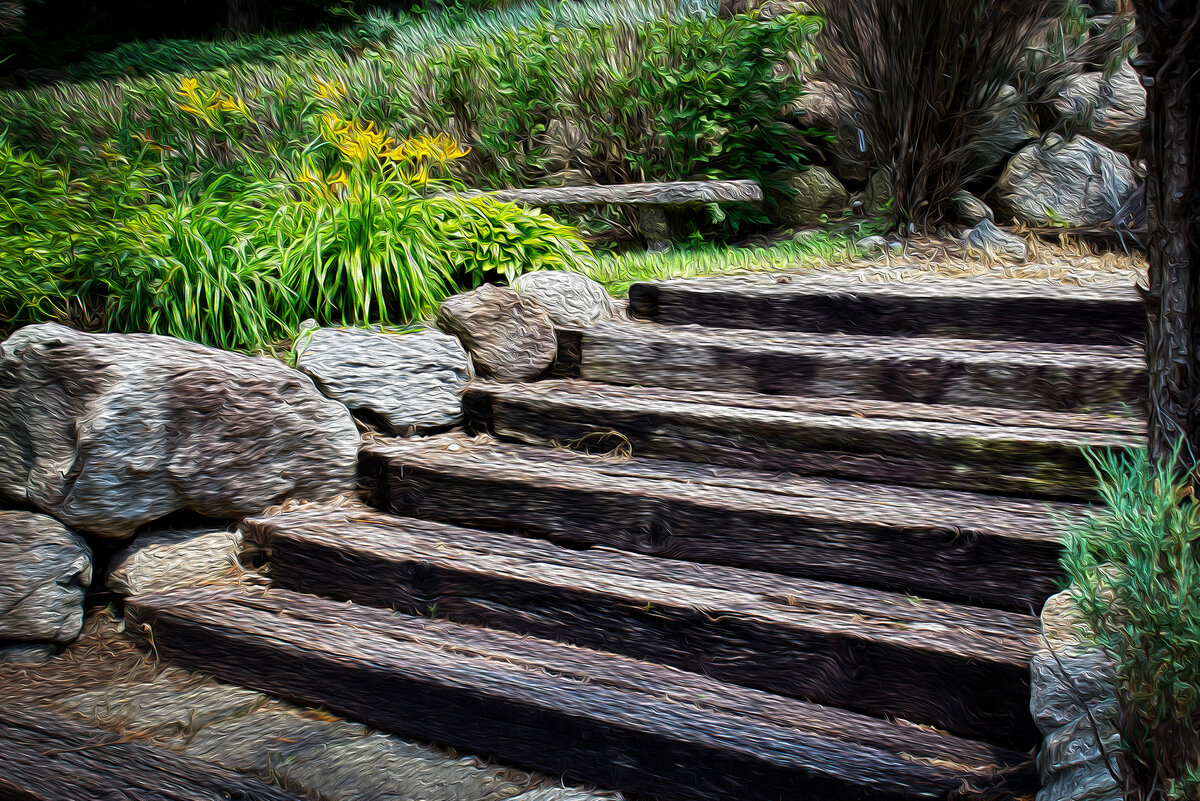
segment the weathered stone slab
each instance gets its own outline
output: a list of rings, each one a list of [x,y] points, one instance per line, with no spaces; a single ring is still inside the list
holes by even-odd
[[[408,434],[452,426],[460,422],[462,417],[460,395],[470,377],[470,365],[462,345],[453,337],[433,329],[425,329],[410,333],[390,333],[348,328],[324,328],[300,335],[295,345],[298,369],[310,376],[324,394],[343,403],[353,412],[393,433]]]
[[[0,511],[0,640],[31,642],[43,641],[68,642],[77,637],[82,627],[84,593],[91,581],[92,565],[90,549],[81,537],[70,532],[57,521],[47,516],[21,511]],[[13,654],[11,658],[20,659],[23,654]]]
[[[484,194],[501,202],[516,202],[534,206],[549,205],[667,205],[671,206],[716,203],[760,202],[763,198],[761,187],[753,180],[727,180],[723,181],[690,181],[591,186],[525,188],[466,194]]]
[[[323,499],[352,487],[359,434],[345,406],[321,396],[308,377],[272,359],[244,356],[167,337],[145,334],[88,334],[52,323],[22,327],[0,347],[0,493],[43,509],[70,526],[105,536],[126,537],[141,525],[182,509],[220,519],[237,519],[293,497]]]
[[[1050,135],[1043,142],[1029,145],[1010,160],[999,180],[995,193],[997,210],[1002,220],[1014,219],[1023,224],[1039,227],[1100,225],[1112,221],[1122,206],[1134,193],[1137,183],[1129,158],[1083,136],[1064,141],[1056,135]]]

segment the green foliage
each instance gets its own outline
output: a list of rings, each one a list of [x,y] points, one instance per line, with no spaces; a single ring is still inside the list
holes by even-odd
[[[1102,510],[1068,532],[1063,564],[1073,583],[1075,599],[1099,643],[1114,659],[1117,667],[1123,759],[1128,784],[1126,797],[1134,801],[1190,801],[1200,796],[1200,509],[1192,488],[1167,466],[1155,464],[1143,449],[1124,456],[1100,455],[1092,457],[1101,479]]]

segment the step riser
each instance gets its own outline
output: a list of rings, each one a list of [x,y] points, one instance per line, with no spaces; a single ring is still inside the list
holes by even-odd
[[[772,624],[766,620],[654,598],[642,608],[628,598],[618,599],[576,584],[551,586],[534,576],[522,581],[404,557],[402,543],[386,557],[337,548],[274,529],[268,519],[255,535],[271,545],[271,579],[284,588],[419,615],[432,613],[437,617],[610,651],[695,672],[721,680],[881,717],[896,716],[945,729],[959,735],[1025,749],[1036,743],[1037,733],[1029,714],[1028,666],[1016,659],[990,660],[982,653],[954,654],[923,648],[919,634],[908,645],[873,640],[854,631],[834,627],[822,632]]]
[[[1121,413],[1135,412],[1144,406],[1147,389],[1144,368],[1121,358],[1081,365],[1065,363],[1030,366],[956,358],[953,352],[944,356],[912,357],[884,353],[885,348],[844,348],[838,352],[734,348],[716,342],[640,343],[604,330],[559,330],[559,349],[552,375],[627,386],[652,386],[691,391],[724,391],[834,398],[860,398],[903,402],[1070,411],[1083,409]]]
[[[325,603],[277,590],[275,603],[289,606],[287,613],[244,613],[231,604],[206,610],[154,608],[155,600],[134,599],[127,611],[134,628],[150,623],[155,652],[180,664],[244,686],[335,711],[379,728],[495,757],[525,767],[558,773],[578,780],[675,801],[724,801],[729,798],[769,801],[946,798],[959,784],[950,772],[897,758],[880,750],[830,738],[820,738],[717,712],[708,712],[615,687],[606,681],[594,684],[543,670],[527,672],[498,660],[457,654],[441,645],[435,631],[429,644],[411,641],[397,649],[382,631],[411,630],[412,622],[376,611]],[[290,618],[299,603],[307,621],[298,626]],[[469,636],[485,643],[501,639],[484,631]],[[730,736],[745,736],[744,746],[730,747]],[[838,775],[838,764],[858,775]]]
[[[482,479],[465,472],[453,474],[397,459],[394,463],[367,450],[360,454],[360,470],[375,485],[375,505],[396,514],[496,530],[525,532],[562,542],[596,545],[698,562],[729,565],[1026,612],[1038,609],[1058,589],[1060,544],[1016,539],[982,528],[970,530],[952,524],[943,526],[842,523],[829,518],[785,513],[769,508],[733,508],[704,504],[702,497],[649,495],[580,488],[530,485],[517,476],[508,481]]]
[[[836,333],[877,336],[926,337],[1118,345],[1145,339],[1145,305],[1137,299],[1097,299],[1062,297],[924,297],[873,295],[867,285],[859,291],[831,288],[824,294],[764,290],[744,291],[699,291],[682,284],[633,284],[629,294],[629,309],[635,317],[665,324],[688,324],[727,328]]]
[[[598,409],[537,398],[499,397],[486,390],[469,389],[463,398],[468,430],[533,445],[562,445],[603,452],[626,446],[636,456],[914,486],[1057,499],[1094,499],[1096,479],[1081,449],[1046,436],[1045,440],[966,437],[947,432],[845,426],[844,419],[829,421],[819,418],[763,419],[743,409],[719,416],[650,409]]]

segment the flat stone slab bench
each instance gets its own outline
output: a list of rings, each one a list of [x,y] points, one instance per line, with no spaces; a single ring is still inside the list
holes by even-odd
[[[754,180],[722,180],[718,181],[689,181],[585,186],[545,187],[463,192],[467,196],[487,196],[503,202],[515,202],[533,206],[580,206],[621,205],[638,207],[640,211],[639,226],[650,250],[664,250],[669,246],[670,226],[662,209],[666,207],[684,208],[713,203],[757,203],[763,200],[762,188]]]

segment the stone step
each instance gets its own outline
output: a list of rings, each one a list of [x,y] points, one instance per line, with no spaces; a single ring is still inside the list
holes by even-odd
[[[108,799],[129,799],[139,801],[220,801],[225,798],[247,801],[301,801],[302,797],[265,783],[147,743],[132,741],[90,726],[37,706],[6,704],[0,708],[0,798],[10,801],[84,801]]]
[[[579,328],[563,327],[558,332],[558,359],[553,369],[556,376],[628,386],[652,386],[686,390],[874,399],[890,401],[1052,410],[1109,411],[1128,414],[1141,409],[1146,398],[1145,355],[1138,346],[1072,345],[975,340],[875,337],[840,334],[770,332],[624,322]]]
[[[1028,750],[1039,738],[1029,711],[1029,665],[1038,632],[1036,617],[925,600],[915,601],[901,595],[727,567],[702,565],[605,549],[570,550],[543,541],[360,510],[317,506],[245,522],[248,541],[269,554],[272,582],[290,590],[596,648],[700,673],[712,678],[881,717],[899,717],[964,736]]]
[[[694,324],[717,328],[762,329],[909,337],[932,337],[1096,344],[1122,344],[1144,341],[1146,311],[1142,299],[1133,286],[1072,286],[1030,279],[988,278],[931,279],[905,283],[868,283],[855,274],[822,273],[818,275],[775,275],[666,280],[633,284],[629,293],[630,312],[636,317],[665,324]]]
[[[1082,448],[1101,450],[1143,447],[1142,421],[1107,415],[1004,410],[995,408],[719,392],[691,392],[660,388],[622,387],[575,380],[548,380],[530,384],[472,383],[463,397],[468,428],[527,443],[556,444],[597,452],[621,448],[640,456],[916,486],[1036,497],[1091,499],[1097,482]]]
[[[258,594],[225,590],[195,589],[130,599],[126,608],[131,630],[149,629],[156,654],[224,680],[354,717],[373,726],[616,789],[682,801],[856,799],[996,798],[998,781],[1007,781],[1013,795],[1033,789],[1027,758],[998,747],[798,701],[619,656],[511,634],[441,622],[279,590]]]
[[[447,435],[422,439],[377,440],[360,450],[360,467],[379,507],[396,514],[495,530],[526,533],[565,543],[608,547],[696,562],[727,565],[1027,612],[1039,610],[1059,582],[1060,520],[1082,516],[1084,507],[974,494],[832,480],[649,459],[612,459],[561,450],[473,440],[460,436]]]

